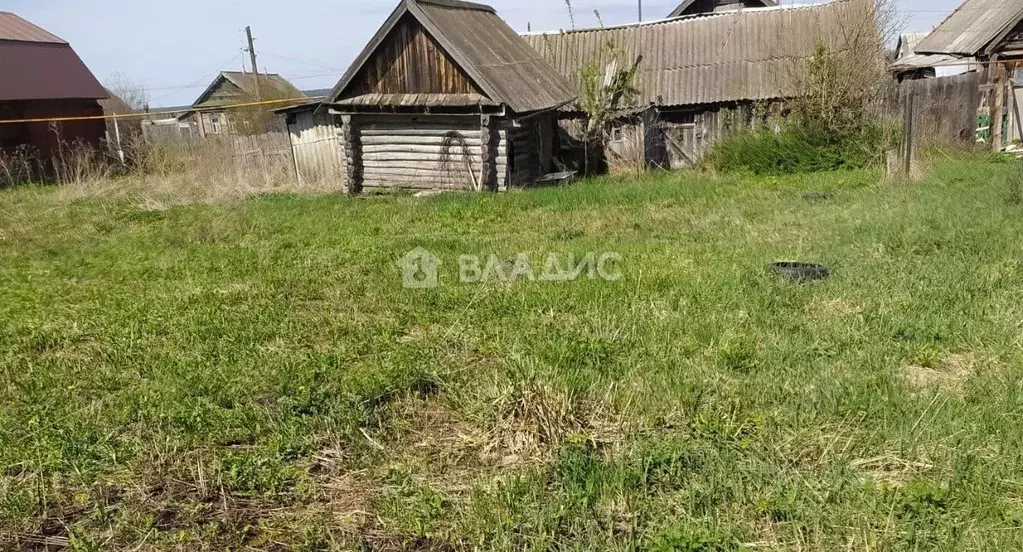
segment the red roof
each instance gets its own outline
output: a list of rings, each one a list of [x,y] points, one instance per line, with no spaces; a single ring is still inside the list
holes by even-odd
[[[0,101],[63,99],[106,99],[108,95],[103,87],[70,46],[60,38],[8,12],[0,12]]]
[[[30,42],[37,42],[63,44],[68,44],[64,40],[33,24],[12,13],[8,12],[0,11],[0,40],[8,40]]]

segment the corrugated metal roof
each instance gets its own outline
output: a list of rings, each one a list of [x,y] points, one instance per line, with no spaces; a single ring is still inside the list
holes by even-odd
[[[809,57],[820,41],[834,49],[845,48],[845,31],[867,20],[873,21],[872,11],[863,2],[839,1],[821,5],[790,7],[753,8],[727,13],[694,16],[649,23],[552,33],[533,33],[525,35],[526,41],[563,74],[578,82],[581,69],[603,51],[609,40],[613,40],[624,50],[630,63],[639,60],[636,82],[640,105],[681,106],[750,100],[782,98],[793,94],[793,72],[796,68],[795,60]]]
[[[341,99],[334,103],[338,105],[353,106],[363,106],[420,107],[452,107],[493,106],[497,105],[489,99],[479,94],[367,94],[354,97]]]
[[[446,52],[482,90],[493,103],[506,105],[515,112],[524,113],[556,108],[575,100],[577,95],[572,85],[544,60],[488,6],[455,0],[402,0],[392,15],[341,80],[328,99],[328,103],[335,101],[399,20],[407,13],[415,17]]]
[[[107,97],[106,91],[68,44],[21,41],[0,41],[0,101],[67,99],[103,99]]]
[[[709,13],[746,7],[770,7],[779,5],[777,0],[742,0],[738,2],[733,1],[727,3],[722,0],[705,0],[699,4],[705,4],[709,3],[713,4],[712,9],[708,9],[704,6],[700,5],[695,6],[703,13]],[[687,10],[699,1],[697,0],[685,0],[669,14],[668,18],[678,17],[684,15]]]
[[[68,44],[63,39],[29,22],[13,13],[0,11],[0,40],[47,43],[56,44]]]
[[[916,48],[921,41],[928,36],[928,33],[906,33],[901,35],[898,46],[898,57],[892,65],[892,69],[897,72],[917,69],[934,68],[955,63],[963,63],[953,56],[940,54],[916,54]]]
[[[1017,24],[1023,16],[1023,0],[967,0],[954,11],[926,38],[917,47],[917,53],[926,54],[945,54],[967,56],[975,56],[985,54],[988,47],[1003,36]]]

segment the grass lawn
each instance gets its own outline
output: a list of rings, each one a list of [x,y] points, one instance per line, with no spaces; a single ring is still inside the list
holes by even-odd
[[[69,544],[76,550],[366,549],[371,550],[1007,550],[1023,548],[1023,271],[1023,209],[1009,188],[1015,165],[946,159],[920,184],[882,184],[872,172],[849,172],[762,181],[667,174],[626,181],[589,181],[572,188],[492,195],[375,198],[264,196],[230,204],[143,211],[127,200],[61,200],[53,189],[0,190],[0,550]],[[620,281],[458,283],[458,255],[528,256],[536,262],[592,252],[620,253]],[[420,245],[442,258],[439,289],[404,290],[396,261]],[[823,261],[835,271],[828,281],[799,285],[768,273],[766,264],[781,260]],[[831,201],[805,201],[803,192],[834,192]]]

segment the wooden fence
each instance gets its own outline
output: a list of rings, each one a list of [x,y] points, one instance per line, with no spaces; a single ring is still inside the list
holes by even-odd
[[[286,182],[295,178],[295,164],[289,134],[281,132],[270,132],[265,134],[253,135],[237,135],[228,137],[233,146],[235,164],[239,179],[261,181],[267,184],[278,182]]]
[[[913,125],[914,134],[921,145],[967,145],[975,143],[979,109],[981,105],[981,75],[978,71],[960,75],[931,79],[912,80],[904,81],[900,86],[900,105],[905,105],[905,98],[908,93],[913,95],[915,118]]]

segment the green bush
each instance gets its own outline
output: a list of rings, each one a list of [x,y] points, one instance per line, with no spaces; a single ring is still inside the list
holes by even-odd
[[[742,131],[718,143],[711,151],[707,159],[708,164],[716,170],[728,172],[750,172],[760,175],[774,175],[867,168],[882,163],[885,149],[885,134],[880,127],[868,126],[854,131],[844,136],[798,124],[785,125],[779,132],[764,127]]]

